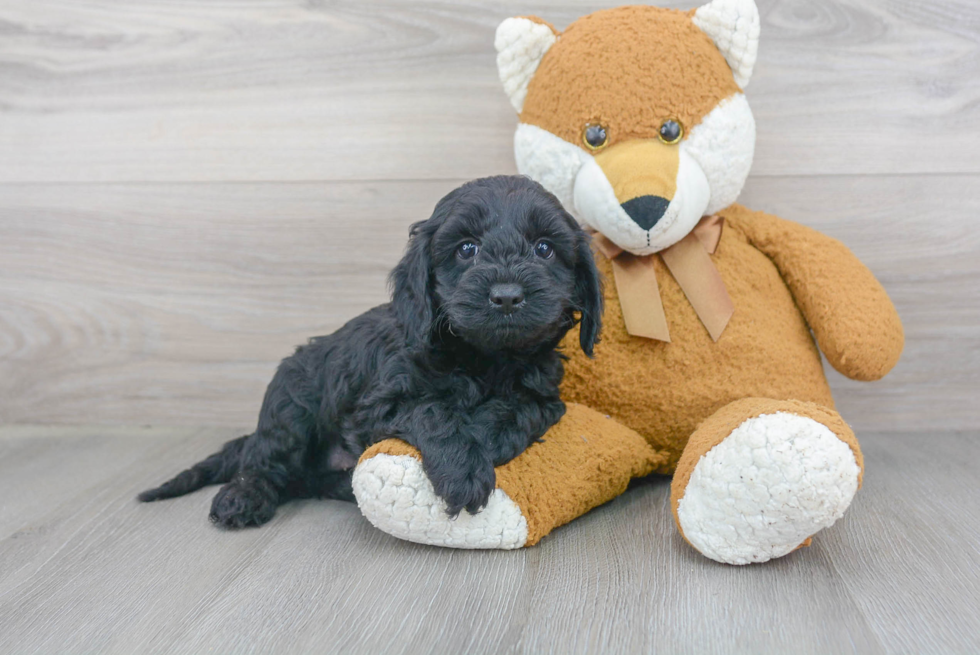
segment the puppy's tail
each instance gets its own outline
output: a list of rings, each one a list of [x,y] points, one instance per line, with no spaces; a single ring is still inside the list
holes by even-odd
[[[138,495],[138,500],[142,502],[148,502],[181,496],[211,484],[228,482],[238,470],[242,451],[245,440],[252,435],[246,435],[237,439],[227,442],[220,451],[210,456],[201,462],[182,472],[170,480],[158,487],[144,491]]]

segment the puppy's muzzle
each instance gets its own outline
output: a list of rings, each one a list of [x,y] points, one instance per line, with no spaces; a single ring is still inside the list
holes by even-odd
[[[503,284],[495,284],[491,286],[489,296],[490,303],[496,309],[506,315],[510,315],[516,311],[524,304],[525,298],[524,290],[519,284],[509,283]]]

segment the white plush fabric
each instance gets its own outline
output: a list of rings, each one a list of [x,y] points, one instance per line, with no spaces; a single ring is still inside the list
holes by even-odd
[[[760,19],[758,10],[753,0],[714,0],[696,10],[693,22],[711,38],[722,53],[733,72],[736,83],[744,89],[749,83],[757,56],[760,31]]]
[[[677,191],[663,218],[648,232],[632,221],[620,205],[611,186],[592,156],[582,148],[534,125],[520,123],[515,134],[515,157],[518,171],[537,181],[557,196],[564,206],[584,225],[600,231],[619,246],[637,255],[651,254],[674,244],[690,232],[702,216],[716,212],[735,202],[745,183],[753,160],[756,133],[754,118],[745,96],[740,93],[722,101],[697,125],[680,145]]]
[[[539,183],[556,196],[566,209],[575,216],[573,192],[576,177],[580,169],[586,161],[594,161],[592,157],[581,148],[539,127],[519,122],[515,135],[514,144],[517,169],[521,174],[526,175]]]
[[[431,545],[458,548],[481,549],[516,549],[526,544],[528,533],[527,521],[516,504],[500,488],[494,491],[486,508],[474,516],[464,510],[456,519],[447,517],[445,502],[437,496],[419,461],[412,456],[380,454],[361,463],[354,469],[353,488],[361,513],[377,528],[400,539]]]
[[[572,207],[574,215],[583,224],[600,232],[622,248],[638,253],[647,247],[647,232],[634,223],[622,208],[609,181],[595,160],[590,157],[579,170],[574,182]]]
[[[704,555],[719,562],[734,564],[761,562],[788,554],[800,545],[806,538],[831,525],[841,517],[856,493],[860,471],[851,448],[825,426],[811,419],[783,411],[748,419],[699,460],[677,509],[680,525],[689,542]]]
[[[736,201],[747,179],[753,161],[756,132],[754,117],[744,94],[739,93],[722,101],[692,129],[683,145],[687,153],[700,165],[710,188],[710,199],[704,211],[708,215],[720,211]]]
[[[590,157],[580,169],[576,178],[573,193],[574,214],[580,221],[600,232],[623,249],[638,255],[652,254],[678,242],[692,230],[704,214],[710,197],[710,188],[706,177],[698,164],[687,152],[686,141],[680,145],[678,173],[676,180],[676,191],[663,217],[649,230],[644,230],[632,220],[620,204],[610,183],[594,159]]]
[[[690,156],[688,143],[684,141],[679,146],[679,163],[676,181],[676,191],[663,217],[649,231],[647,248],[636,254],[647,254],[660,251],[678,242],[694,229],[700,220],[705,215],[711,193],[708,181],[698,162]]]
[[[503,87],[516,111],[520,114],[527,92],[527,87],[545,53],[558,39],[549,26],[523,18],[507,18],[499,25],[496,32],[494,45],[498,53],[497,58],[498,71]]]

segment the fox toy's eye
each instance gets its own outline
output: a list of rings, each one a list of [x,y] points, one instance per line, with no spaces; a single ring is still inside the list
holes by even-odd
[[[543,259],[551,259],[554,255],[554,247],[548,241],[540,240],[534,246],[535,255]]]
[[[606,145],[607,141],[607,132],[605,127],[599,124],[587,124],[584,129],[583,134],[583,141],[589,149],[596,150]]]
[[[659,137],[661,141],[667,144],[674,144],[681,140],[683,136],[683,127],[677,122],[668,118],[661,126],[659,132]]]
[[[468,241],[458,245],[456,252],[457,257],[462,260],[468,260],[474,257],[479,252],[479,245],[472,241]]]

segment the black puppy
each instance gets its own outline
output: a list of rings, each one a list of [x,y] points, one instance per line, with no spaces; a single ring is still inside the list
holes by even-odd
[[[412,225],[406,254],[391,274],[392,301],[355,318],[331,335],[315,338],[282,362],[267,390],[255,432],[225,444],[223,449],[157,488],[143,492],[138,499],[149,501],[179,496],[212,483],[227,483],[213,499],[210,520],[232,528],[269,522],[278,505],[292,498],[321,497],[354,500],[350,474],[360,454],[371,444],[390,437],[400,437],[420,450],[425,471],[453,517],[464,508],[473,514],[485,506],[495,485],[494,467],[519,455],[560,419],[566,409],[558,394],[564,366],[556,346],[581,315],[581,347],[590,357],[601,328],[602,298],[600,282],[585,234],[553,195],[528,178],[500,176],[470,181],[439,201],[430,219]]]

